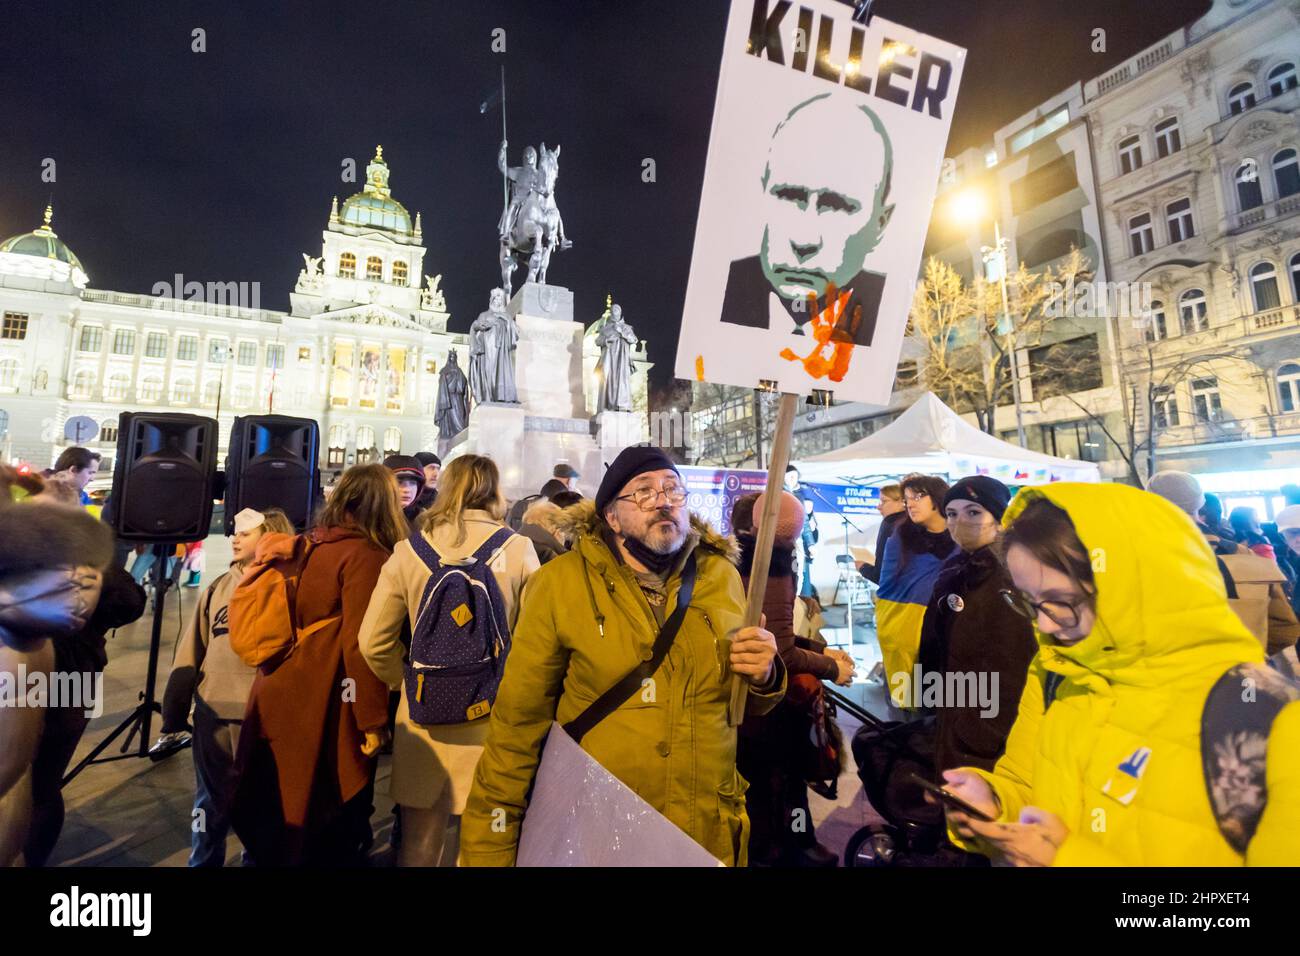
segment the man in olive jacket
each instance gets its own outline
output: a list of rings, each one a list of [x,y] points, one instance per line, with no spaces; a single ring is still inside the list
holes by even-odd
[[[573,549],[549,562],[527,582],[505,675],[491,713],[489,734],[462,821],[461,865],[514,865],[527,794],[538,766],[541,746],[554,721],[569,722],[650,655],[662,623],[674,610],[683,567],[694,553],[697,569],[693,594],[673,646],[647,686],[584,735],[580,745],[596,760],[724,864],[745,865],[749,830],[743,797],[747,785],[735,769],[736,729],[727,723],[732,673],[749,682],[748,713],[766,713],[784,696],[786,677],[772,634],[760,627],[742,627],[745,597],[730,543],[685,509],[685,484],[670,459],[656,447],[626,448],[608,469],[594,502],[577,503],[564,513],[577,535]]]

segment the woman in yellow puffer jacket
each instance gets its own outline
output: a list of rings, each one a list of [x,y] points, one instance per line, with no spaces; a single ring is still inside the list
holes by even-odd
[[[957,845],[1012,865],[1101,866],[1217,866],[1300,865],[1300,703],[1287,703],[1273,722],[1266,755],[1267,802],[1250,843],[1239,853],[1219,831],[1205,782],[1201,746],[1201,717],[1209,691],[1227,670],[1241,663],[1262,664],[1263,649],[1232,612],[1211,550],[1188,516],[1153,494],[1122,485],[1062,484],[1022,491],[1005,512],[1006,562],[1018,591],[1005,595],[1035,620],[1039,645],[1004,755],[992,772],[965,768],[944,773],[948,789],[996,819],[991,824],[949,810],[949,834]]]

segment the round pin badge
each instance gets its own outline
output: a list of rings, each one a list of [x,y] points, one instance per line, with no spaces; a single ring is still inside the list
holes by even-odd
[[[947,598],[947,603],[951,610],[958,613],[964,609],[964,602],[960,595],[956,594],[950,594]]]

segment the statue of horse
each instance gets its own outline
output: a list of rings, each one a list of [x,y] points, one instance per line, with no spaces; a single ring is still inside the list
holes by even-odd
[[[508,299],[512,294],[512,277],[516,268],[526,259],[528,270],[527,282],[545,282],[551,254],[557,246],[563,250],[572,244],[565,239],[562,219],[554,198],[555,183],[558,177],[558,159],[561,147],[550,150],[542,143],[538,168],[541,186],[530,190],[515,219],[507,242],[501,243],[500,260],[502,271],[502,286]]]

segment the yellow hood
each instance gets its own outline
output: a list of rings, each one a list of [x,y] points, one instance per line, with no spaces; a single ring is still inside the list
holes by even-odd
[[[1097,587],[1097,621],[1088,637],[1071,647],[1058,647],[1051,638],[1038,633],[1043,666],[1099,689],[1098,676],[1108,683],[1158,687],[1213,668],[1223,669],[1243,661],[1263,661],[1262,648],[1229,607],[1223,582],[1210,546],[1189,516],[1154,494],[1121,484],[1062,483],[1023,489],[1008,506],[1002,524],[1009,528],[1032,498],[1043,496],[1067,512],[1090,555]]]

